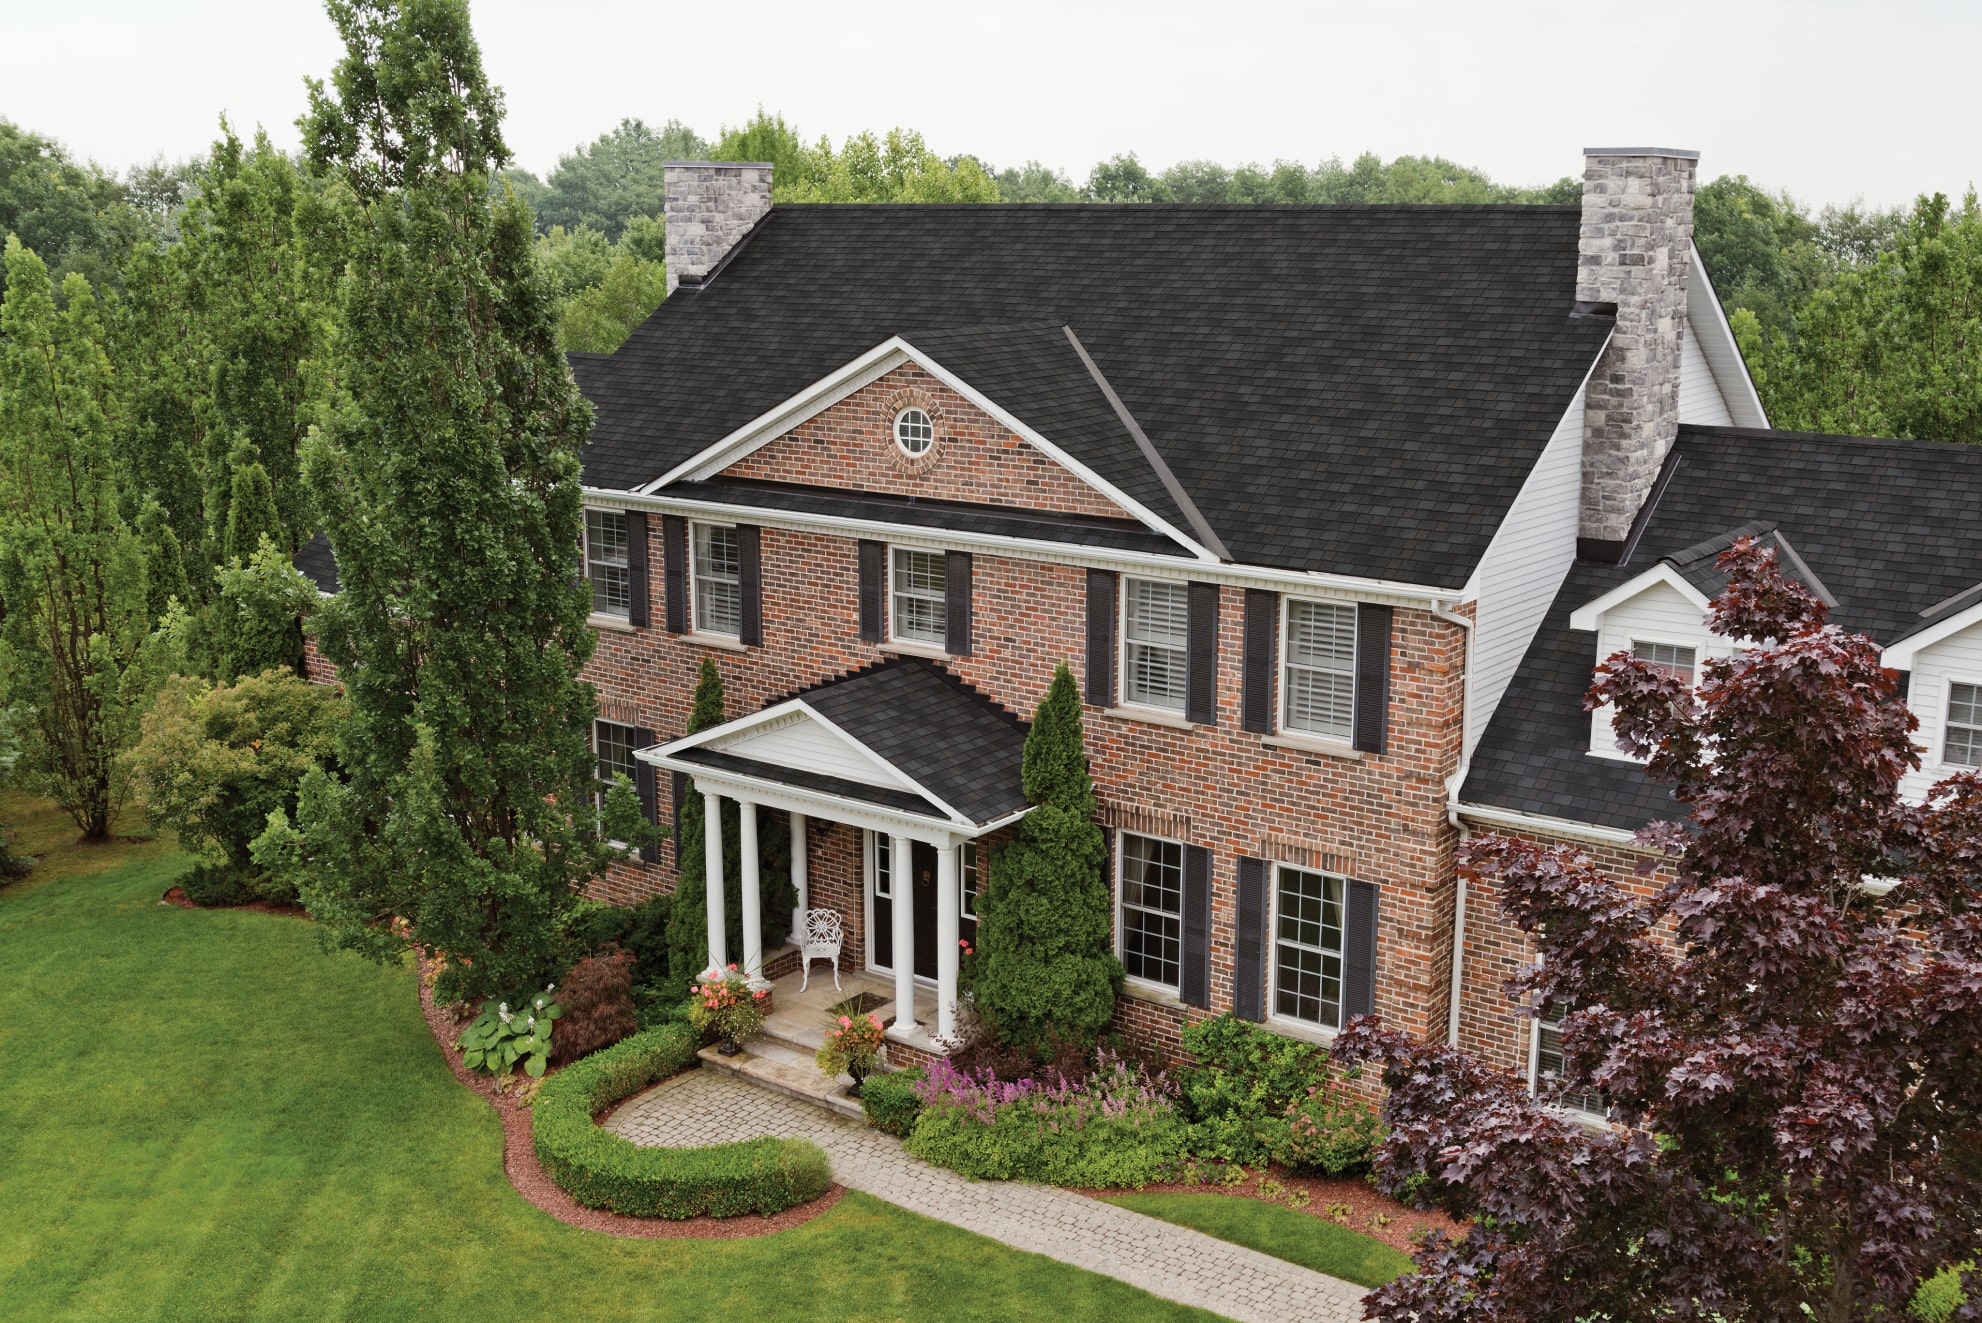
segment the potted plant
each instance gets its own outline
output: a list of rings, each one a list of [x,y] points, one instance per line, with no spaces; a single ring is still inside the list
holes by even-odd
[[[761,1031],[765,1014],[764,1007],[769,989],[752,989],[746,976],[732,963],[725,971],[707,973],[691,990],[690,1019],[697,1028],[719,1038],[719,1052],[727,1056],[739,1053],[742,1042]]]
[[[821,1069],[831,1077],[844,1073],[852,1077],[851,1096],[859,1097],[865,1077],[874,1072],[884,1042],[883,1027],[872,1013],[853,1016],[841,1014],[827,1029],[825,1041],[818,1051],[816,1059]]]

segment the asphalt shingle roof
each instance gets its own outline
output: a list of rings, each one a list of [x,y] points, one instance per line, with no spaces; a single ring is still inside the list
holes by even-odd
[[[1570,613],[1667,559],[1712,597],[1722,582],[1706,549],[1745,527],[1778,532],[1837,602],[1828,620],[1886,645],[1918,628],[1926,614],[1982,579],[1982,446],[1843,437],[1740,429],[1682,427],[1671,477],[1626,565],[1578,564],[1572,569],[1475,751],[1460,799],[1468,803],[1627,829],[1677,813],[1666,787],[1649,781],[1636,765],[1589,755],[1590,718],[1580,705],[1597,661],[1594,635],[1569,629]]]
[[[325,534],[319,531],[294,554],[292,562],[298,570],[313,581],[321,592],[334,595],[339,591],[338,567],[334,553]]]
[[[587,484],[613,490],[639,487],[888,338],[899,335],[1181,528],[1174,502],[1057,328],[1069,326],[1237,561],[1451,587],[1465,583],[1594,359],[1610,323],[1572,319],[1579,207],[875,206],[777,205],[707,288],[677,291],[613,356],[573,356],[573,368],[598,417],[585,457]]]

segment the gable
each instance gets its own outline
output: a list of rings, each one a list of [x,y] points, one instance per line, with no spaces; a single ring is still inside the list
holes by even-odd
[[[911,782],[839,732],[830,728],[802,708],[781,718],[743,731],[734,738],[709,741],[708,747],[740,757],[783,766],[804,768],[825,775],[860,783],[899,789],[916,789]]]

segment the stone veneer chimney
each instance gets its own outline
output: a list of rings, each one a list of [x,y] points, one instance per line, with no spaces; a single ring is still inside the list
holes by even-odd
[[[1698,152],[1652,148],[1586,149],[1576,294],[1579,315],[1606,315],[1615,306],[1615,331],[1587,386],[1578,552],[1586,559],[1614,562],[1620,557],[1634,521],[1676,436]]]
[[[681,161],[664,163],[664,206],[666,290],[671,295],[678,285],[700,287],[771,206],[772,165],[765,163]]]

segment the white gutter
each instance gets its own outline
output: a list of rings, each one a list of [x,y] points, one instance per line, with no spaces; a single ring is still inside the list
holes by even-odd
[[[1635,832],[1540,815],[1535,815],[1471,804],[1459,803],[1453,809],[1455,823],[1460,816],[1480,823],[1585,841],[1590,843],[1619,846],[1636,849],[1644,853],[1660,853],[1639,843]]]

